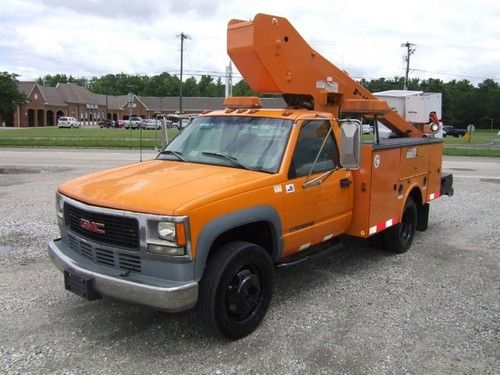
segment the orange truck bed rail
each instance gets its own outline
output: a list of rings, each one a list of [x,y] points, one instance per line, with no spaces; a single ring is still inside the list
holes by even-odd
[[[376,116],[378,120],[400,136],[423,137],[422,132],[391,109],[385,101],[379,99],[348,75],[311,48],[286,18],[263,14],[257,14],[253,21],[231,20],[228,25],[227,44],[228,54],[246,81],[254,91],[261,93],[281,93],[287,101],[294,98],[310,98],[314,110],[332,113],[339,118],[342,113],[362,114]]]

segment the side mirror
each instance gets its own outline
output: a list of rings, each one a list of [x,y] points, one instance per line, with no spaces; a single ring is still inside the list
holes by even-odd
[[[340,142],[340,162],[343,167],[350,169],[359,169],[361,162],[361,121],[354,119],[339,120],[341,137]]]

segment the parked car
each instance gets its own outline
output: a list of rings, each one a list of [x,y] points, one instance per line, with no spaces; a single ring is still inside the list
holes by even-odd
[[[117,120],[116,124],[116,128],[124,128],[125,126],[125,120]]]
[[[177,114],[172,114],[167,116],[167,127],[178,128],[176,129],[181,130],[190,124],[191,120],[197,116],[198,115],[186,114],[181,115]]]
[[[125,120],[125,122],[124,124],[126,129],[130,129],[128,128],[134,129],[138,129],[140,128],[143,121],[143,119],[139,117],[133,117],[129,120]]]
[[[444,137],[449,136],[457,137],[461,137],[465,135],[467,131],[466,129],[458,129],[453,127],[455,126],[448,125],[444,125],[442,128]]]
[[[80,128],[80,122],[78,121],[73,117],[60,117],[58,120],[57,124],[58,128]]]
[[[141,126],[144,129],[152,130],[159,129],[157,130],[161,129],[161,122],[160,120],[152,119],[144,119]]]
[[[109,119],[105,119],[103,120],[99,120],[98,124],[100,127],[101,128],[115,128],[116,124],[115,125],[115,121]]]
[[[372,126],[368,124],[362,124],[362,133],[365,134],[371,134],[373,131],[373,126]]]

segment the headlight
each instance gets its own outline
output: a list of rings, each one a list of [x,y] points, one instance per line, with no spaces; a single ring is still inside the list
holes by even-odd
[[[158,225],[158,237],[161,239],[169,241],[175,243],[176,241],[176,232],[175,223],[169,222],[159,222]]]
[[[176,217],[170,220],[166,218],[162,220],[148,220],[148,232],[146,241],[148,253],[156,255],[179,256],[185,256],[189,254],[189,246],[187,239],[186,220],[180,220]]]

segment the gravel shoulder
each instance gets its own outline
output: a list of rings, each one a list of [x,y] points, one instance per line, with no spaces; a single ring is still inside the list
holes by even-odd
[[[497,373],[500,353],[499,336],[499,235],[500,180],[469,177],[455,177],[455,196],[441,198],[431,204],[430,229],[417,235],[411,250],[404,255],[394,255],[368,246],[366,242],[348,237],[343,248],[327,256],[288,270],[277,270],[275,295],[266,319],[254,334],[235,342],[215,339],[202,327],[196,310],[177,314],[169,314],[104,298],[94,302],[88,302],[64,290],[62,275],[50,262],[46,254],[47,242],[58,236],[54,206],[54,192],[61,182],[91,171],[99,166],[69,164],[65,166],[51,166],[42,172],[21,170],[17,173],[0,174],[0,373],[161,373],[168,374],[313,373],[416,374],[429,373],[456,374]]]

